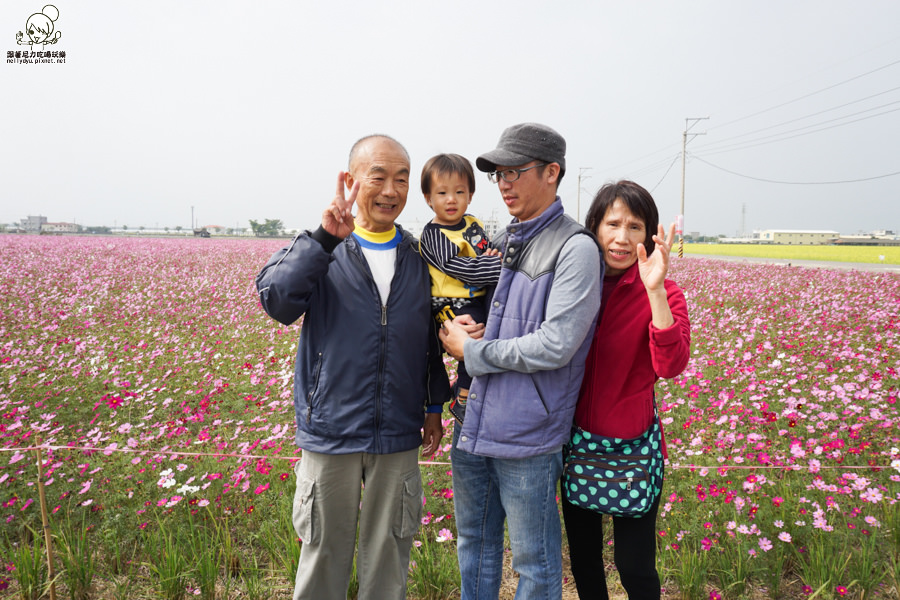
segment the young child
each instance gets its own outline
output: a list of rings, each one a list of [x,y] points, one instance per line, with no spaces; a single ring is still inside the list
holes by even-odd
[[[425,227],[421,235],[420,250],[428,264],[432,280],[432,310],[439,328],[445,320],[467,313],[477,322],[482,323],[486,320],[486,309],[484,305],[485,287],[498,283],[501,267],[500,252],[493,248],[479,219],[465,213],[475,190],[474,172],[469,161],[458,154],[441,154],[428,159],[421,173],[421,188],[426,201],[436,215]],[[450,407],[451,412],[460,424],[464,420],[465,404],[472,379],[467,373],[464,362],[458,364],[457,394]]]

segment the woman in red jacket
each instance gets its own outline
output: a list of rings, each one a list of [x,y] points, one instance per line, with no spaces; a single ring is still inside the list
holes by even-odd
[[[601,307],[575,414],[575,424],[587,431],[609,437],[634,438],[644,433],[653,422],[654,385],[657,379],[676,377],[686,366],[689,358],[690,328],[684,295],[677,285],[666,278],[674,230],[673,223],[666,237],[653,197],[643,188],[632,181],[622,181],[603,185],[594,199],[586,218],[586,227],[597,234],[606,264]],[[655,566],[656,522],[661,492],[648,513],[638,518],[613,517],[614,560],[629,600],[660,599],[660,580]],[[583,600],[608,599],[602,555],[602,514],[572,505],[563,499],[563,512],[569,545],[571,565],[579,596]]]

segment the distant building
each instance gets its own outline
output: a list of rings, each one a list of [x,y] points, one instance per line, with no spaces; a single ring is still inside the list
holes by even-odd
[[[507,222],[500,223],[496,216],[495,212],[492,211],[490,218],[482,219],[485,232],[489,239],[493,239],[501,229],[505,228]]]
[[[79,231],[79,227],[76,223],[50,222],[43,222],[40,227],[40,231],[43,233],[76,233]]]
[[[40,232],[43,224],[47,223],[47,218],[43,216],[29,216],[21,221],[21,227],[27,232]]]
[[[900,239],[892,235],[876,236],[873,231],[873,234],[842,235],[834,243],[844,245],[867,246],[895,246],[900,245]]]
[[[765,243],[791,245],[819,245],[835,243],[840,237],[839,232],[828,230],[764,230],[759,232],[758,243]],[[753,237],[756,238],[755,232]]]
[[[208,225],[204,228],[212,234],[217,234],[217,235],[226,233],[226,227],[219,225]]]

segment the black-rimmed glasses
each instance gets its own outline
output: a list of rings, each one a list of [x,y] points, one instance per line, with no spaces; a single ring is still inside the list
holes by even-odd
[[[500,179],[501,179],[507,182],[513,182],[519,179],[522,173],[529,170],[539,167],[547,166],[548,163],[545,163],[519,169],[507,169],[495,171],[487,173],[489,180],[493,183],[499,183]]]

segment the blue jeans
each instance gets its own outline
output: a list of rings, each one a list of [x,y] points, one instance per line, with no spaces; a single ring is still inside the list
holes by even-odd
[[[458,535],[457,545],[461,579],[461,600],[494,600],[498,598],[502,575],[504,542],[504,520],[508,523],[513,568],[520,576],[515,599],[520,600],[560,600],[562,591],[561,525],[556,500],[556,491],[562,468],[562,451],[530,457],[501,459],[476,455],[456,449],[460,426],[455,426],[451,455],[453,474],[453,494]]]

